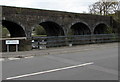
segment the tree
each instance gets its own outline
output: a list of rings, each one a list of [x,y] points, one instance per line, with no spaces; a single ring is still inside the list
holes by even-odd
[[[120,0],[119,2],[116,0],[101,0],[97,2],[96,2],[93,4],[89,6],[89,12],[92,14],[105,15],[107,15],[115,13],[115,11],[119,9],[120,5]]]
[[[117,20],[120,24],[120,11],[116,11],[116,16],[115,14],[116,18],[116,22]]]

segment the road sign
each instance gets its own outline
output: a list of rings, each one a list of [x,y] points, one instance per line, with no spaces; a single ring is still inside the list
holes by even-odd
[[[11,46],[8,46],[12,44],[16,45],[16,51],[17,53],[18,49],[19,40],[6,40],[7,50],[8,53],[9,51],[9,47]]]
[[[6,40],[6,44],[8,45],[9,44],[19,44],[19,40]]]

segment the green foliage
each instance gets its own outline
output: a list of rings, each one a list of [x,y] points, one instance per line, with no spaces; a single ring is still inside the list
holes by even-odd
[[[120,11],[117,11],[115,15],[116,21],[118,21],[120,24]]]
[[[2,31],[2,36],[3,38],[10,37],[9,34],[10,36],[10,34],[7,28],[4,27],[0,27],[0,28]]]
[[[113,28],[112,27],[108,27],[106,33],[111,34],[113,33]]]
[[[46,35],[46,31],[45,30],[42,26],[37,26],[39,27],[35,27],[34,31],[33,29],[33,34],[36,35]]]
[[[70,31],[69,29],[68,35],[74,35],[74,31],[71,29]]]

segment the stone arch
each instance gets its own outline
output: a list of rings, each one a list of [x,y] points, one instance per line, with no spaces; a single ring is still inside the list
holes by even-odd
[[[11,36],[9,37],[26,37],[26,34],[22,26],[21,26],[15,22],[7,20],[2,20],[2,26],[6,27],[10,33]]]
[[[45,29],[47,37],[48,36],[64,36],[64,31],[62,27],[57,23],[52,21],[43,21],[37,25],[36,25],[31,29],[33,30],[36,26],[40,25]]]
[[[95,25],[93,33],[96,34],[108,34],[110,29],[109,30],[110,26],[108,24],[101,22],[99,23],[98,23]]]
[[[73,34],[71,35],[86,35],[91,34],[91,31],[89,26],[87,26],[89,25],[83,22],[77,22],[73,24],[72,25],[70,29],[72,31],[69,31]]]

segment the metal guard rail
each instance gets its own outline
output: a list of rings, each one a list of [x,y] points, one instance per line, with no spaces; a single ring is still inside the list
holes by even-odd
[[[32,40],[34,40],[34,43],[31,44],[37,46],[37,48],[41,45],[40,43],[43,39],[46,43],[45,46],[48,47],[56,47],[65,46],[69,46],[69,44],[75,45],[86,44],[91,44],[102,43],[117,42],[119,41],[119,35],[117,34],[96,34],[92,35],[81,35],[67,36],[55,36],[41,37],[32,37]]]

